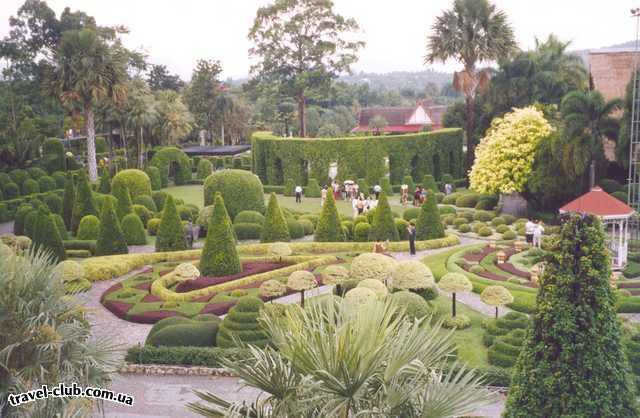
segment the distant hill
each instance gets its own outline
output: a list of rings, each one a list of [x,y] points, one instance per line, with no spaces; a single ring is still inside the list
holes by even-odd
[[[589,52],[595,50],[614,50],[621,49],[619,50],[632,49],[635,47],[635,41],[629,41],[622,43],[613,45],[587,49],[571,51],[570,52],[580,56],[582,60],[587,68],[589,65]]]
[[[406,88],[418,91],[423,91],[428,83],[435,83],[440,89],[444,85],[452,82],[452,73],[440,72],[432,70],[425,70],[412,72],[408,71],[396,71],[385,73],[376,73],[362,72],[341,76],[340,80],[353,84],[367,83],[374,88],[382,88],[388,90],[401,90]]]

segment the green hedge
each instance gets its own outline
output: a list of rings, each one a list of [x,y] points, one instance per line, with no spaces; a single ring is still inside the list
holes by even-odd
[[[248,211],[242,211],[236,215],[234,219],[234,223],[247,223],[258,224],[262,225],[264,223],[265,217],[262,213],[256,211],[252,211],[246,210]]]
[[[215,368],[219,368],[223,366],[221,362],[222,359],[240,359],[246,356],[244,349],[233,348],[201,347],[174,347],[162,346],[158,347],[137,345],[128,349],[125,358],[126,362],[134,364],[159,364],[208,367]]]
[[[183,151],[175,147],[165,147],[157,151],[153,156],[149,164],[151,166],[157,167],[160,171],[161,181],[162,186],[164,187],[168,186],[171,166],[174,162],[177,166],[174,181],[176,185],[186,184],[192,177],[191,160]]]
[[[233,228],[236,236],[238,240],[260,239],[262,231],[262,225],[254,223],[234,223]]]
[[[304,184],[306,163],[311,162],[309,177],[317,179],[321,183],[328,183],[329,164],[338,161],[338,178],[365,178],[369,184],[375,184],[384,176],[386,171],[384,163],[385,157],[389,158],[390,177],[393,183],[399,183],[407,169],[419,180],[426,174],[432,174],[438,179],[442,173],[437,173],[438,166],[456,176],[463,176],[462,131],[459,129],[443,129],[433,132],[402,135],[378,136],[369,136],[353,138],[322,138],[314,139],[291,138],[284,141],[266,132],[255,132],[252,137],[252,154],[255,171],[265,184],[283,185],[285,179],[292,179],[295,183]]]

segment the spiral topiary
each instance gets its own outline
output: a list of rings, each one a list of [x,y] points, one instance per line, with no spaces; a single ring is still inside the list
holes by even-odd
[[[351,263],[350,280],[357,282],[367,279],[374,279],[383,282],[391,278],[392,273],[395,269],[397,265],[397,261],[390,257],[377,253],[363,253],[354,258]]]
[[[205,205],[211,205],[214,200],[215,193],[220,192],[224,200],[230,217],[234,219],[237,214],[244,210],[252,210],[261,213],[265,213],[264,196],[264,191],[263,186],[259,178],[255,175],[248,171],[242,170],[229,169],[216,172],[207,177],[204,183],[204,197]]]
[[[267,334],[258,321],[259,316],[264,304],[259,298],[249,296],[241,297],[236,305],[232,307],[221,323],[217,337],[217,343],[219,347],[226,348],[236,347],[235,340],[258,347],[265,347],[269,341]]]

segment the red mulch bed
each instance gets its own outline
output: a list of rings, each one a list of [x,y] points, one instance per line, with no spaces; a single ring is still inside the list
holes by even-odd
[[[104,306],[115,315],[120,318],[124,318],[127,312],[132,306],[131,304],[123,302],[117,301],[105,301]]]
[[[157,310],[159,311],[152,311],[146,312],[139,314],[128,315],[125,319],[132,322],[148,324],[153,324],[157,322],[162,319],[175,316],[182,316],[180,313],[173,311]]]
[[[157,296],[151,294],[147,294],[141,301],[142,302],[162,302],[162,299]]]
[[[517,269],[513,264],[506,262],[504,263],[500,263],[496,264],[498,268],[499,268],[504,271],[511,274],[525,279],[530,280],[530,273]]]
[[[227,282],[251,275],[253,275],[282,268],[287,266],[287,264],[281,263],[257,262],[248,262],[243,264],[243,271],[236,274],[219,277],[201,277],[195,280],[187,281],[176,286],[176,293],[183,293]]]
[[[103,293],[101,297],[101,302],[103,302],[104,301],[106,296],[124,287],[122,285],[121,283],[117,283],[115,284],[103,292]]]
[[[463,259],[471,263],[478,262],[479,262],[484,258],[491,253],[495,251],[497,251],[497,249],[493,248],[488,247],[490,246],[486,246],[482,248],[480,253],[474,253],[468,252],[464,254]]]
[[[230,308],[234,306],[237,303],[233,301],[231,302],[225,302],[213,304],[207,304],[200,312],[200,314],[209,314],[222,315],[227,313]]]
[[[151,286],[152,282],[145,282],[137,285],[134,287],[137,289],[143,290],[150,291]]]

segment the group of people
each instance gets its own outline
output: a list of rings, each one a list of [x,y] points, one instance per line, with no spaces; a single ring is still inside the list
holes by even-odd
[[[531,245],[537,248],[541,248],[542,241],[542,237],[544,233],[544,229],[542,221],[538,220],[534,221],[530,219],[525,223],[525,232],[526,242]]]

